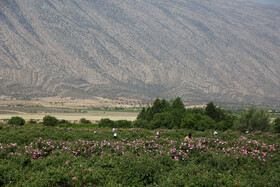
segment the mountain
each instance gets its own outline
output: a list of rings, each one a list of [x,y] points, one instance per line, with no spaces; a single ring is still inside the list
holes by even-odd
[[[0,95],[10,95],[16,97],[68,96],[82,98],[91,96],[149,98],[161,97],[172,98],[179,96],[189,103],[198,103],[211,101],[228,104],[280,105],[280,6],[266,5],[229,0],[88,0],[0,0]]]

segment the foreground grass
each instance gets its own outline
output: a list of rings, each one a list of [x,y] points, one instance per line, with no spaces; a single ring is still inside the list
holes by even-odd
[[[37,186],[78,186],[82,185],[93,186],[141,186],[145,185],[156,186],[194,186],[198,185],[217,186],[247,186],[251,185],[258,186],[275,186],[280,184],[280,135],[259,132],[246,136],[237,132],[230,131],[226,132],[219,132],[218,136],[214,137],[211,131],[201,132],[192,132],[193,137],[191,141],[185,142],[184,137],[190,132],[186,130],[160,130],[160,137],[155,137],[155,131],[136,129],[117,129],[118,139],[113,139],[113,132],[109,129],[98,129],[93,126],[89,129],[78,129],[66,127],[54,127],[34,126],[12,127],[5,125],[0,130],[0,185]]]

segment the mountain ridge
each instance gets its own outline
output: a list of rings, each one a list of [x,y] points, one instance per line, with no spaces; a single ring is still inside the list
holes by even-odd
[[[0,2],[0,20],[1,24],[0,47],[0,94],[18,96],[72,96],[79,97],[102,96],[111,97],[118,96],[152,98],[157,96],[170,98],[178,96],[189,102],[199,102],[212,100],[222,103],[253,103],[265,105],[271,105],[279,103],[280,83],[280,23],[280,7],[233,1],[178,0],[174,1],[168,0],[141,1],[133,0],[116,1],[108,0],[71,0],[65,1],[5,0]]]

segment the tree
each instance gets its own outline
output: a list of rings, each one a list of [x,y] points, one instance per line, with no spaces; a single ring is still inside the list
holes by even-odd
[[[146,120],[139,118],[141,119],[138,119],[134,121],[133,122],[133,127],[138,128],[148,128],[149,126],[148,127],[148,122]]]
[[[141,119],[146,120],[147,116],[147,111],[145,107],[144,106],[138,115],[137,114],[137,119]]]
[[[173,117],[172,116],[173,120],[173,125],[177,127],[178,128],[180,128],[181,123],[182,119],[185,114],[186,111],[185,106],[182,101],[180,97],[177,97],[173,102],[172,100],[171,110],[170,114],[171,113]]]
[[[132,122],[127,120],[119,120],[115,122],[115,127],[120,128],[131,128],[132,126]]]
[[[162,108],[161,101],[158,97],[154,102],[151,108],[149,109],[151,110],[148,110],[146,119],[149,123],[151,121],[156,113],[160,113],[162,110]]]
[[[253,115],[252,123],[253,127],[254,130],[265,131],[269,130],[269,122],[270,122],[269,118],[269,114],[263,109],[258,109]]]
[[[222,131],[224,131],[232,127],[236,119],[236,116],[230,115],[226,115],[225,119],[221,121],[216,124],[216,129]]]
[[[16,116],[17,117],[12,117],[8,122],[8,124],[12,125],[23,126],[25,124],[25,120],[23,118]]]
[[[155,114],[155,115],[150,124],[152,129],[163,128],[165,128],[172,129],[174,125],[172,123],[173,119],[172,121],[172,116],[171,114],[167,112],[162,112],[164,113],[159,113]]]
[[[56,126],[58,123],[59,122],[57,118],[53,116],[47,115],[43,118],[43,124],[46,126]]]
[[[171,106],[172,110],[178,110],[183,113],[186,111],[185,106],[182,101],[180,97],[178,97],[173,101]]]
[[[216,116],[216,105],[214,105],[214,104],[212,101],[208,103],[205,109],[205,114],[212,118],[213,120]]]
[[[170,111],[171,107],[169,102],[167,100],[163,99],[161,101],[161,110],[159,111],[163,112]]]
[[[98,125],[100,126],[98,127],[108,127],[115,128],[116,126],[115,127],[115,122],[111,120],[108,118],[105,118],[101,119]]]
[[[70,123],[66,120],[64,119],[60,119],[62,120],[59,120],[59,124],[65,124]]]
[[[236,125],[236,128],[242,131],[247,131],[245,130],[252,131],[261,131],[268,130],[269,126],[269,116],[267,112],[263,109],[259,109],[256,111],[255,111],[253,106],[251,106],[247,111],[245,110],[242,111],[241,116],[239,119],[239,124]]]
[[[203,131],[208,129],[212,129],[215,128],[216,124],[215,126],[216,122],[213,119],[208,116],[198,113],[187,113],[187,115],[182,119],[181,128],[193,129],[196,130]]]
[[[273,122],[273,126],[274,130],[276,133],[280,133],[280,118],[276,118]]]
[[[80,121],[80,123],[86,124],[90,124],[91,123],[88,119],[87,121],[86,118],[81,118]]]
[[[210,117],[217,122],[219,122],[225,119],[226,114],[225,111],[220,108],[218,108],[212,101],[208,103],[205,109],[205,114]]]

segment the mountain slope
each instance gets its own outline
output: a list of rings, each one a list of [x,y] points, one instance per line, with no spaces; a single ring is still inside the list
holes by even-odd
[[[171,97],[180,96],[190,102],[201,102],[210,100],[227,103],[241,103],[274,104],[280,101],[280,7],[233,1],[179,0],[126,0],[122,1],[104,0],[43,0],[39,1],[31,0],[1,0],[0,5],[0,94],[19,96],[39,96],[54,95],[84,97],[92,95],[137,97],[141,96],[150,97]]]

